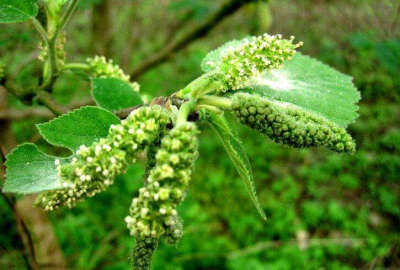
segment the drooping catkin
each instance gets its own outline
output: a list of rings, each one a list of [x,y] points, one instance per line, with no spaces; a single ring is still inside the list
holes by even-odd
[[[138,197],[133,199],[130,210],[130,213],[125,220],[131,233],[137,237],[144,237],[149,236],[158,238],[168,232],[173,233],[175,238],[181,237],[181,229],[179,229],[179,217],[176,209],[178,204],[183,200],[191,178],[193,166],[198,154],[197,149],[198,145],[197,136],[198,131],[196,125],[193,123],[186,122],[177,126],[170,130],[162,140],[160,148],[157,152],[156,157],[156,163],[148,177],[146,186],[140,189]]]
[[[152,257],[154,253],[158,246],[158,239],[151,237],[138,237],[135,244],[132,255],[132,262],[133,270],[150,270],[151,268]]]
[[[46,210],[53,210],[61,206],[73,207],[77,201],[81,200],[87,197],[91,197],[104,190],[113,183],[115,177],[124,172],[129,164],[135,162],[136,156],[147,146],[157,139],[160,134],[169,122],[169,113],[159,105],[140,108],[134,111],[124,120],[118,125],[111,126],[107,137],[99,140],[88,147],[82,145],[75,154],[71,163],[65,164],[60,164],[59,160],[56,163],[64,189],[46,192],[40,195],[37,200],[37,204]]]
[[[337,152],[349,152],[351,153],[355,151],[355,144],[353,140],[343,127],[341,127],[323,117],[311,112],[306,111],[298,106],[288,103],[270,100],[255,94],[238,93],[232,96],[232,108],[236,116],[241,123],[261,132],[277,143],[282,143],[294,147],[302,147],[323,146]]]

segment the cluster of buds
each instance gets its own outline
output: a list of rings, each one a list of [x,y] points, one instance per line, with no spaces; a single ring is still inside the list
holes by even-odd
[[[67,39],[65,31],[61,31],[59,35],[56,42],[56,53],[57,65],[60,67],[64,65],[65,64],[66,56],[65,46]],[[39,48],[40,52],[38,58],[40,61],[45,62],[48,60],[48,51],[47,46],[44,45],[43,42],[39,42]]]
[[[132,88],[135,90],[133,91],[139,92],[140,88],[140,85],[136,82],[131,82],[130,80],[130,76],[124,73],[122,69],[116,64],[113,63],[113,60],[108,60],[103,56],[96,56],[93,58],[89,58],[85,61],[88,63],[89,67],[89,72],[91,73],[93,77],[98,78],[107,78],[105,77],[117,78],[130,83]]]
[[[175,127],[162,139],[160,147],[156,154],[156,163],[154,167],[150,172],[146,182],[148,184],[139,190],[139,196],[133,199],[130,211],[130,215],[126,217],[127,226],[131,233],[137,237],[152,237],[157,238],[168,233],[168,237],[167,241],[172,243],[177,241],[182,235],[182,225],[176,209],[179,203],[183,200],[191,178],[193,166],[198,154],[197,150],[198,146],[197,136],[198,130],[194,123],[186,122]]]
[[[293,35],[289,40],[283,39],[281,35],[272,36],[267,34],[261,36],[245,38],[244,40],[236,42],[232,42],[221,48],[221,55],[218,61],[209,61],[205,63],[206,67],[214,70],[221,75],[225,85],[221,85],[219,91],[222,92],[229,90],[236,90],[245,87],[251,77],[256,76],[267,70],[276,69],[281,67],[284,61],[291,59],[295,53],[296,48],[302,46],[302,43],[293,44],[294,39]]]
[[[158,239],[157,239],[150,237],[145,237],[141,238],[136,238],[136,243],[134,247],[132,256],[133,260],[132,264],[134,270],[138,270],[151,269],[151,266],[152,256],[158,245]]]
[[[56,163],[62,184],[64,188],[59,190],[46,192],[40,195],[37,200],[37,204],[48,211],[53,210],[61,206],[73,207],[77,201],[81,200],[87,197],[91,197],[104,190],[113,183],[115,177],[125,171],[128,165],[134,162],[138,154],[148,145],[157,139],[166,127],[170,120],[168,112],[157,104],[153,106],[140,108],[134,111],[124,120],[118,125],[111,125],[108,136],[99,140],[88,147],[82,145],[72,158],[72,162],[67,164],[62,164],[56,159]]]
[[[355,144],[353,140],[343,127],[341,127],[321,116],[304,110],[298,106],[284,102],[272,101],[257,95],[252,95],[244,93],[239,93],[232,96],[232,108],[240,122],[266,135],[275,142],[289,145],[293,147],[302,147],[323,146],[337,152],[349,152],[351,153],[355,151]]]

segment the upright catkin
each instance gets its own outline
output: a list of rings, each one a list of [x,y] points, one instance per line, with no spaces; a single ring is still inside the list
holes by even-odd
[[[232,96],[232,108],[235,114],[241,123],[261,132],[262,134],[266,135],[275,142],[289,145],[293,147],[302,147],[323,146],[337,152],[349,152],[351,153],[355,151],[355,144],[353,140],[343,127],[341,127],[323,117],[311,112],[305,110],[295,105],[283,102],[273,101],[255,94],[238,93]]]
[[[113,183],[115,177],[124,172],[129,164],[135,162],[137,154],[141,152],[145,147],[156,141],[169,122],[169,114],[165,109],[157,105],[140,108],[132,112],[129,116],[118,125],[111,125],[108,136],[94,143],[88,147],[82,145],[78,150],[70,163],[63,165],[57,160],[56,164],[65,189],[45,192],[39,196],[36,203],[46,210],[53,210],[61,206],[73,207],[77,201],[81,200],[87,197],[91,197],[104,190]]]
[[[147,179],[147,185],[139,190],[139,196],[133,199],[130,210],[130,213],[125,220],[130,231],[136,237],[150,237],[159,238],[168,232],[169,239],[171,243],[175,243],[182,234],[182,229],[176,208],[179,203],[183,200],[191,178],[193,166],[198,154],[197,150],[198,146],[197,135],[198,131],[195,123],[186,122],[173,128],[167,134],[162,140],[161,145],[156,154],[156,162]]]

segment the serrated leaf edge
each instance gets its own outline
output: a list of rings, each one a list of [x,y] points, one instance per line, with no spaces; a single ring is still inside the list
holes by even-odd
[[[70,150],[74,153],[76,150],[77,149],[72,149],[61,144],[54,142],[53,142],[44,134],[43,133],[40,126],[49,125],[53,122],[61,119],[65,117],[68,117],[73,114],[79,111],[84,110],[89,108],[90,109],[94,108],[98,110],[101,110],[110,114],[114,117],[119,120],[120,119],[111,112],[101,107],[95,106],[84,106],[77,109],[71,111],[58,117],[44,123],[40,123],[36,125],[40,135],[50,144],[54,146],[66,148]]]

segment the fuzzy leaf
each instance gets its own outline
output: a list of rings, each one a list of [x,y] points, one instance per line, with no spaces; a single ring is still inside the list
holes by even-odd
[[[13,23],[25,21],[31,18],[36,16],[38,12],[37,0],[0,0],[0,23]]]
[[[98,107],[88,106],[73,111],[48,122],[37,125],[40,133],[49,143],[54,145],[68,148],[74,151],[81,145],[89,146],[95,141],[108,135],[108,131],[111,124],[119,124],[120,120],[115,115],[108,111]]]
[[[116,78],[95,78],[92,82],[92,94],[97,104],[102,107],[111,111],[114,111],[122,109],[131,107],[142,104],[143,102],[139,94],[135,91],[133,89],[129,83]]]
[[[6,173],[6,181],[2,191],[7,192],[12,192],[26,194],[34,193],[48,190],[52,190],[61,188],[60,179],[58,176],[55,161],[58,158],[51,156],[45,154],[38,149],[36,145],[29,143],[20,145],[16,148],[7,156],[7,160],[5,164],[7,168]]]
[[[209,116],[208,121],[218,135],[222,142],[237,171],[244,183],[252,201],[260,215],[266,221],[266,217],[257,197],[251,165],[248,158],[245,150],[240,139],[231,128],[225,117],[220,115],[209,112]]]
[[[294,104],[301,107],[306,110],[319,114],[341,126],[345,127],[352,122],[358,117],[358,107],[355,103],[360,100],[360,95],[352,81],[352,77],[345,75],[318,61],[302,54],[296,53],[293,59],[286,62],[283,68],[267,72],[256,78],[252,78],[245,92],[254,93],[277,100]]]

